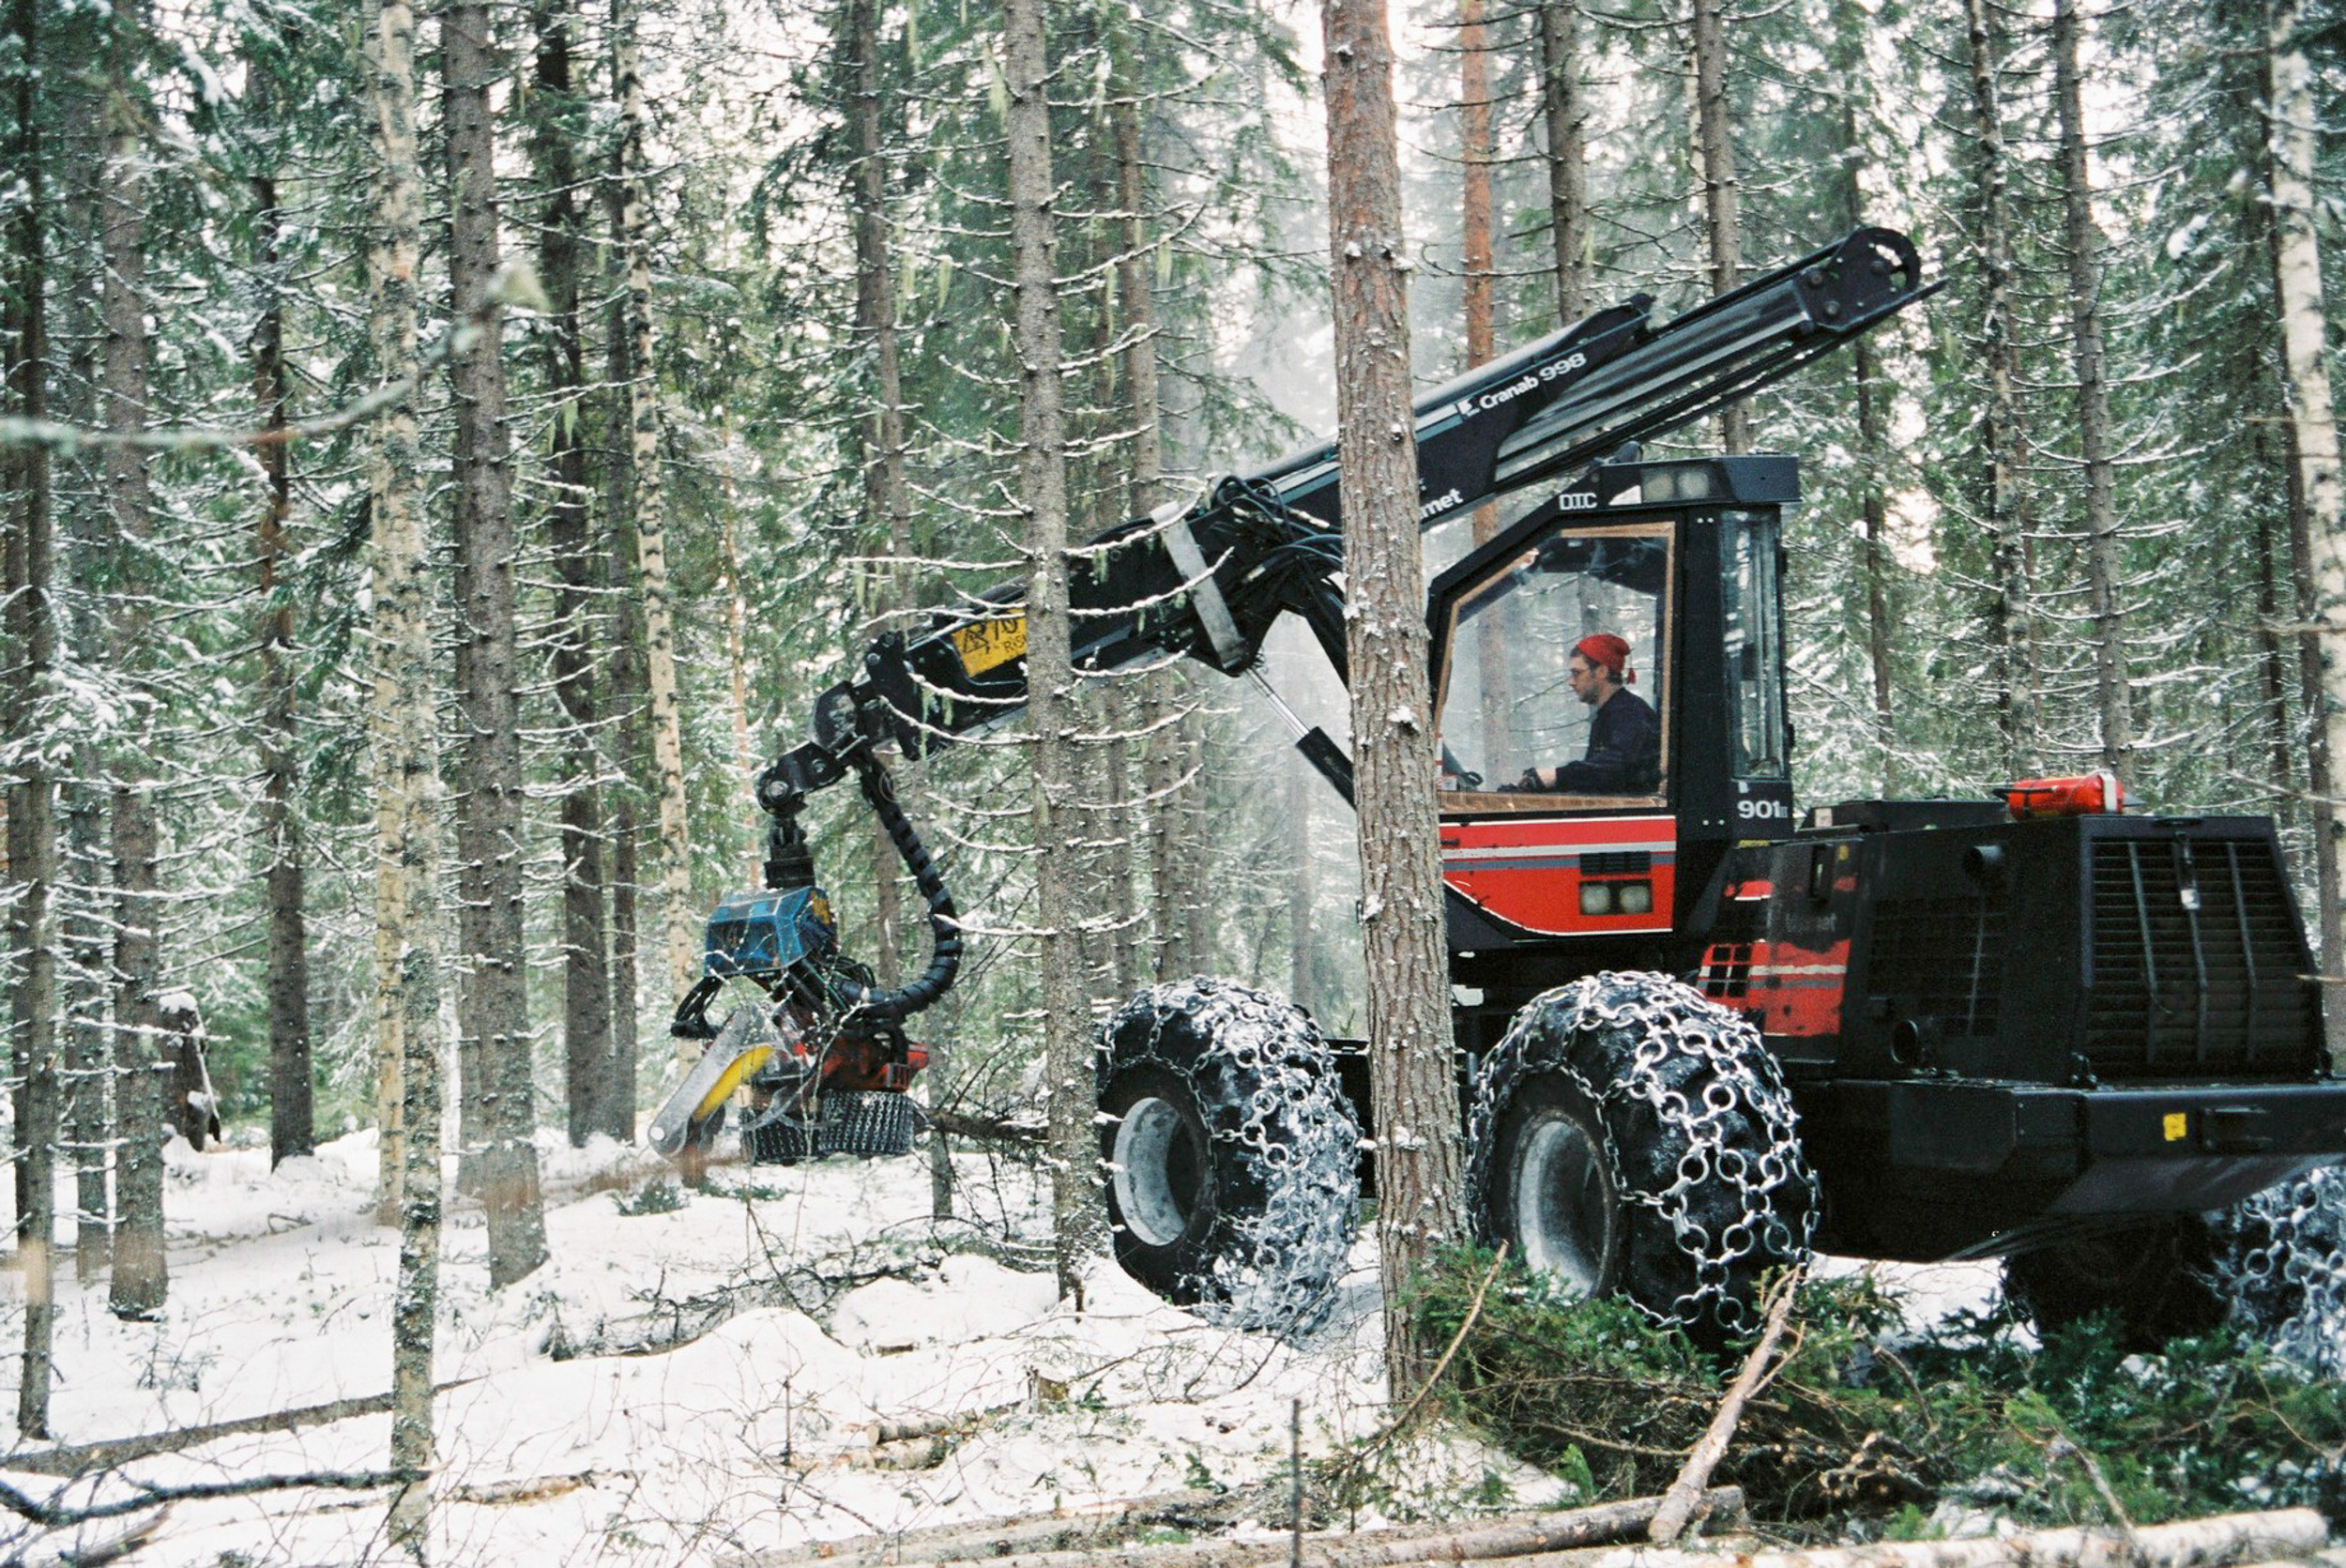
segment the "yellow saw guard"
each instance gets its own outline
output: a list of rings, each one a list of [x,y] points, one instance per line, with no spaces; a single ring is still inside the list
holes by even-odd
[[[748,1002],[733,1010],[700,1058],[685,1074],[652,1120],[647,1139],[657,1153],[674,1159],[685,1149],[693,1127],[712,1116],[743,1081],[765,1065],[784,1042],[767,1018],[765,1007]]]

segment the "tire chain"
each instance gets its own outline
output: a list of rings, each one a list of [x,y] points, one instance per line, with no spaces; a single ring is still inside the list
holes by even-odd
[[[1238,1144],[1266,1188],[1260,1213],[1225,1217],[1237,1232],[1237,1245],[1220,1249],[1202,1273],[1192,1276],[1199,1316],[1217,1324],[1298,1334],[1318,1325],[1332,1311],[1353,1241],[1361,1134],[1339,1090],[1334,1055],[1308,1016],[1280,997],[1234,982],[1200,976],[1150,986],[1138,993],[1103,1026],[1096,1055],[1100,1080],[1105,1082],[1112,1039],[1135,1013],[1146,1012],[1151,1022],[1147,1043],[1114,1065],[1150,1063],[1188,1083],[1214,1140]],[[1214,1048],[1192,1058],[1162,1048],[1165,1028],[1177,1017]],[[1251,1086],[1242,1104],[1231,1105],[1214,1082],[1225,1063],[1232,1080]]]
[[[1794,1110],[1778,1065],[1751,1024],[1678,982],[1658,975],[1605,971],[1548,991],[1524,1006],[1481,1067],[1469,1119],[1470,1193],[1480,1203],[1482,1166],[1495,1148],[1499,1119],[1524,1075],[1534,1070],[1557,1070],[1603,1113],[1625,1102],[1638,1104],[1685,1143],[1671,1182],[1658,1189],[1639,1187],[1608,1136],[1605,1151],[1613,1183],[1625,1204],[1653,1211],[1666,1221],[1676,1245],[1694,1264],[1696,1286],[1664,1310],[1648,1302],[1634,1302],[1648,1317],[1662,1323],[1715,1325],[1734,1335],[1760,1329],[1756,1301],[1735,1287],[1735,1265],[1756,1256],[1786,1261],[1807,1257],[1815,1221],[1815,1180],[1799,1145]],[[1592,1083],[1570,1059],[1577,1035],[1619,1030],[1632,1041],[1631,1070],[1606,1083]],[[1704,1189],[1731,1196],[1737,1217],[1714,1230],[1698,1199]],[[1732,1132],[1744,1122],[1760,1131],[1766,1146],[1756,1160],[1733,1146]],[[1807,1197],[1792,1220],[1780,1213],[1775,1195],[1790,1192]]]
[[[2274,1349],[2323,1378],[2346,1378],[2346,1167],[2329,1165],[2248,1199],[2217,1220],[2215,1272],[2231,1299],[2233,1322],[2265,1340]]]

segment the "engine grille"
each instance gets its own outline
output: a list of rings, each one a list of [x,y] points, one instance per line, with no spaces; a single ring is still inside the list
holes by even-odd
[[[1870,992],[1897,998],[1902,1012],[1935,1021],[1945,1035],[1957,1037],[1989,1035],[1996,1029],[2003,978],[2005,921],[1990,917],[1987,906],[1978,898],[1912,898],[1883,901],[1875,914],[1869,960]]]
[[[2244,1076],[2282,1075],[2303,1071],[2318,1027],[2316,995],[2304,979],[2302,937],[2273,845],[2266,840],[2177,835],[2099,839],[2091,844],[2091,960],[2084,1051],[2095,1073],[2106,1078],[2186,1076],[2214,1072]]]

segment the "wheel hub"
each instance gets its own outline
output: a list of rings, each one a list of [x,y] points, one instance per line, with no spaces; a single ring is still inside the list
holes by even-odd
[[[1169,1101],[1151,1096],[1140,1099],[1126,1110],[1117,1132],[1112,1151],[1112,1180],[1119,1211],[1132,1235],[1149,1246],[1165,1246],[1181,1239],[1196,1210],[1207,1163],[1192,1128]]]
[[[1558,1276],[1580,1294],[1594,1294],[1612,1249],[1613,1189],[1600,1151],[1584,1127],[1562,1112],[1548,1107],[1538,1112],[1522,1130],[1516,1171],[1516,1212],[1519,1217],[1519,1239],[1526,1266]]]

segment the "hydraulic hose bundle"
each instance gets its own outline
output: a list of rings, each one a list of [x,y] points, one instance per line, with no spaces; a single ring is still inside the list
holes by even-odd
[[[927,905],[933,953],[925,972],[901,987],[892,989],[868,988],[849,979],[841,988],[849,1000],[864,1011],[900,1019],[932,1006],[951,986],[958,971],[964,946],[955,906],[937,866],[895,798],[891,778],[867,748],[859,752],[855,761],[862,792]]]

